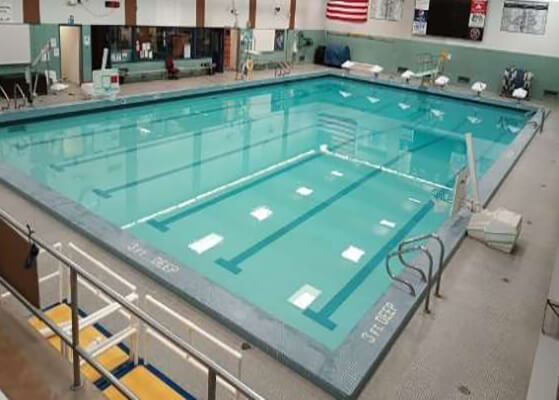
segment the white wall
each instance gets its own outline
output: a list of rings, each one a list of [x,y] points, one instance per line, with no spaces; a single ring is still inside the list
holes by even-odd
[[[30,32],[29,25],[23,24],[0,24],[0,65],[19,64],[26,64],[31,62],[30,47]]]
[[[239,12],[238,19],[238,28],[246,28],[249,15],[249,0],[206,0],[205,17],[205,25],[208,27],[231,27],[235,26],[235,17],[230,12],[233,2]]]
[[[256,19],[256,28],[261,29],[286,29],[289,27],[290,9],[290,0],[257,0]],[[280,10],[277,14],[275,11],[275,6],[279,6]]]
[[[9,23],[19,24],[23,23],[23,0],[11,0],[12,6],[12,13],[11,17],[12,19]]]
[[[411,32],[415,0],[404,0],[404,11],[402,20],[398,22],[391,22],[371,19],[365,24],[354,24],[331,20],[326,20],[325,29],[332,31],[358,33],[367,35],[402,39],[425,40],[434,42],[507,51],[559,57],[559,2],[553,1],[549,3],[549,11],[545,35],[535,35],[501,32],[500,27],[504,0],[489,0],[488,5],[488,12],[483,41],[477,42],[462,40],[415,36]]]
[[[325,29],[326,23],[325,13],[326,13],[326,0],[298,0],[296,6],[295,29],[321,30]]]
[[[40,0],[40,13],[41,23],[47,23],[60,24],[67,23],[70,15],[74,15],[74,20],[76,24],[98,25],[124,25],[125,21],[124,12],[125,0],[121,0],[119,9],[105,8],[105,0],[82,0],[82,4],[70,6],[67,0]]]
[[[196,26],[196,0],[137,0],[137,25],[152,26]]]

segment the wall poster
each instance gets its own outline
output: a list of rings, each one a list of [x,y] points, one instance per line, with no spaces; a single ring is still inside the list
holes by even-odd
[[[549,3],[544,1],[519,1],[505,0],[503,8],[503,12],[501,24],[501,31],[541,35],[545,35]]]
[[[400,21],[402,18],[404,4],[404,0],[370,0],[370,19],[375,19],[391,21]]]
[[[427,29],[428,13],[430,2],[429,0],[416,0],[414,14],[414,18],[412,28],[412,34],[417,35],[427,35]]]
[[[0,0],[0,23],[14,22],[13,21],[13,0]]]

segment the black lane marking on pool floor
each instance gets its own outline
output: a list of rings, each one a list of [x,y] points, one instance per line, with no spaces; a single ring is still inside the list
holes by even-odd
[[[71,139],[80,138],[114,132],[115,128],[108,128],[102,130],[83,133],[82,134],[58,136],[53,138],[40,140],[28,143],[17,143],[12,146],[19,150],[23,150],[29,147],[40,145],[51,144],[60,141]],[[242,103],[240,104],[230,105],[202,110],[197,110],[188,115],[178,115],[155,119],[149,122],[150,124],[181,120],[222,111],[231,110],[248,107],[248,103]],[[297,96],[290,96],[288,99],[284,98],[274,99],[266,104],[274,105],[281,102],[289,101],[293,102],[310,97],[324,92],[317,90]],[[118,129],[123,130],[138,127],[138,122],[136,122],[124,125],[119,125]],[[193,107],[201,104],[187,105]],[[293,104],[290,106],[294,106],[297,104]],[[118,120],[113,121],[117,122]]]
[[[110,198],[113,193],[143,184],[155,180],[202,165],[206,163],[218,160],[232,155],[285,138],[286,134],[283,133],[267,139],[218,154],[198,161],[196,161],[165,171],[117,186],[107,189],[93,189],[92,191],[99,196],[105,198]],[[315,128],[314,124],[308,126],[292,130],[287,132],[288,136],[300,133]]]

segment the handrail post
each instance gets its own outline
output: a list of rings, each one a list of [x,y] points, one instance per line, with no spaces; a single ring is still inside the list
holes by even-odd
[[[216,398],[216,393],[217,379],[216,372],[212,367],[208,368],[208,388],[207,399],[210,400],[215,400]]]
[[[430,313],[429,304],[430,306],[430,296],[432,285],[432,277],[433,261],[431,253],[429,252],[425,246],[421,246],[420,249],[428,258],[429,262],[428,274],[427,283],[427,290],[425,304],[425,311],[426,313]]]
[[[79,330],[78,299],[78,278],[77,273],[72,267],[70,270],[71,310],[72,328],[72,347],[73,369],[73,382],[72,389],[75,390],[82,388],[80,365],[80,360],[78,352],[76,351],[79,346]]]

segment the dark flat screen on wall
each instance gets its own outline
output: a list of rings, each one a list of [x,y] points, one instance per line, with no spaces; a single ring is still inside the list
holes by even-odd
[[[475,27],[470,27],[470,16],[472,8],[472,0],[430,0],[428,12],[427,35],[481,41],[483,36],[483,28]]]

